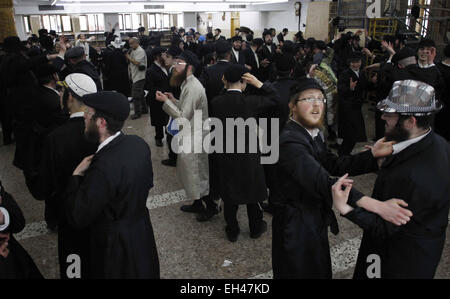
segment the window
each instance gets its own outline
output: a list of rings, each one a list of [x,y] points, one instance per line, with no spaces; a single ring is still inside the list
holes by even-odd
[[[29,18],[29,16],[25,16],[23,17],[24,23],[24,28],[26,33],[30,33],[31,31],[30,23]]]
[[[170,28],[170,19],[168,14],[164,14],[163,17],[163,28]]]
[[[156,19],[156,27],[157,29],[161,29],[162,28],[161,19],[161,15],[159,14],[157,14],[155,15]]]
[[[42,15],[42,24],[43,26],[40,27],[47,29],[48,31],[50,27],[50,19],[48,15]]]
[[[125,29],[130,30],[132,29],[132,23],[131,16],[130,14],[126,14],[125,17]]]
[[[80,16],[79,19],[80,27],[80,31],[88,31],[88,23],[87,16],[83,15],[84,16]]]
[[[155,29],[156,28],[156,24],[155,15],[153,14],[149,14],[148,17],[148,22],[149,26],[151,29]]]
[[[70,32],[72,31],[72,27],[71,20],[70,16],[61,16],[62,22],[62,28],[63,32]]]
[[[120,30],[124,30],[124,16],[121,14],[119,14],[119,26]]]
[[[139,28],[141,23],[140,16],[139,14],[132,14],[132,29],[137,29]]]

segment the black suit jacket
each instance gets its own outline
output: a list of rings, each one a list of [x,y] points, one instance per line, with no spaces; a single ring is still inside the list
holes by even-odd
[[[274,81],[276,77],[276,72],[274,60],[275,60],[276,48],[276,47],[273,43],[271,46],[271,51],[269,51],[269,50],[265,44],[260,47],[260,48],[258,52],[259,54],[260,62],[266,59],[270,61],[270,63],[268,66],[264,67],[260,64],[261,74],[262,79],[265,81],[267,80]]]
[[[125,135],[121,134],[95,154],[88,169],[85,173],[84,177],[76,176],[71,177],[67,191],[68,197],[66,207],[67,218],[71,226],[76,229],[88,228],[90,232],[90,253],[88,271],[88,278],[159,278],[159,264],[155,241],[148,211],[146,204],[149,190],[153,185],[153,174],[150,149],[144,140],[137,136]]]
[[[156,91],[166,92],[170,92],[171,90],[169,83],[169,77],[165,74],[161,68],[154,63],[152,63],[146,72],[146,87],[149,92],[147,96],[148,101],[150,109],[151,126],[166,126],[168,122],[168,116],[162,109],[163,103],[156,100],[155,97]]]
[[[232,50],[231,53],[231,63],[235,63],[234,64],[238,63],[242,65],[245,65],[246,63],[245,55],[244,55],[243,51],[238,51],[238,57],[239,61],[237,61],[235,54]]]
[[[208,102],[209,106],[214,97],[218,96],[224,87],[222,80],[223,75],[226,69],[230,64],[230,62],[224,61],[218,61],[217,63],[211,66],[207,67],[201,75],[199,79],[205,89]]]
[[[336,218],[332,210],[332,197],[331,188],[337,179],[329,175],[340,176],[348,172],[351,176],[370,172],[377,169],[377,164],[370,151],[351,156],[338,157],[327,150],[321,134],[319,142],[314,142],[310,134],[300,125],[293,121],[288,121],[280,137],[280,155],[276,169],[277,182],[272,190],[274,193],[273,202],[276,208],[273,220],[273,249],[272,254],[274,278],[331,278],[332,274],[330,254],[328,242],[328,225],[334,234],[339,233]],[[354,203],[364,195],[354,188],[350,192],[349,201]]]
[[[344,216],[364,229],[363,237],[355,270],[355,278],[367,278],[367,266],[366,259],[369,254],[379,254],[381,262],[381,278],[412,278],[429,279],[433,278],[443,251],[450,204],[450,147],[444,139],[432,131],[420,141],[411,145],[399,153],[387,158],[380,168],[374,187],[372,197],[379,200],[384,201],[394,198],[402,199],[409,204],[407,208],[414,214],[406,225],[397,226],[386,221],[377,215],[355,206],[354,210]]]
[[[253,50],[250,48],[248,48],[244,50],[244,52],[245,60],[247,65],[251,66],[251,68],[250,73],[257,77],[259,80],[263,80],[261,76],[261,70],[259,66],[258,68],[258,63],[257,63]],[[256,55],[258,56],[259,62],[262,62],[257,51]]]

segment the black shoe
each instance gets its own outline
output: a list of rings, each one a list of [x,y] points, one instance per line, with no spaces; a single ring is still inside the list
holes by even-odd
[[[232,242],[236,242],[238,238],[238,236],[240,232],[239,228],[237,231],[238,232],[232,232],[227,229],[225,229],[226,233],[226,234],[228,241]]]
[[[190,205],[185,205],[181,206],[180,210],[184,212],[193,213],[199,213],[199,214],[204,212],[205,210],[203,206],[201,206],[192,204]]]
[[[205,222],[209,220],[215,215],[219,213],[219,211],[216,207],[216,209],[206,209],[196,217],[197,221],[200,222]]]
[[[267,224],[263,219],[260,230],[258,233],[252,234],[251,232],[250,236],[251,238],[256,239],[260,237],[263,233],[267,231]]]
[[[163,144],[161,139],[156,139],[155,142],[157,147],[163,147]]]
[[[132,120],[138,119],[142,116],[139,114],[135,114],[132,116],[131,117]]]
[[[272,205],[271,205],[267,203],[262,203],[262,207],[264,211],[265,212],[270,214],[273,215],[273,209]]]
[[[168,159],[164,160],[162,160],[161,163],[166,166],[172,167],[176,167],[176,160]]]

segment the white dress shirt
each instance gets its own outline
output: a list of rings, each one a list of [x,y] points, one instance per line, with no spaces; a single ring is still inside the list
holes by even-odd
[[[430,130],[426,133],[422,135],[415,138],[404,141],[393,145],[393,155],[400,153],[402,151],[411,145],[418,142],[427,136],[431,131],[431,129],[428,129]]]
[[[232,50],[236,59],[237,62],[239,62],[239,53],[240,52],[236,51],[233,47]]]
[[[77,117],[84,117],[84,112],[77,112],[69,115],[71,116],[70,117],[71,119]]]
[[[121,133],[121,131],[120,131],[115,134],[109,137],[100,144],[96,152],[97,153],[104,147],[108,144],[113,140],[118,137]]]

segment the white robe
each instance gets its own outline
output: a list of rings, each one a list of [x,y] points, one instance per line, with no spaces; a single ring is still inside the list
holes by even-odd
[[[192,138],[190,154],[182,152],[177,155],[177,174],[186,192],[188,198],[195,200],[200,198],[209,194],[209,178],[208,155],[203,149],[203,139],[209,132],[204,130],[196,133],[200,136],[202,136],[202,140],[196,140],[197,143],[201,142],[202,153],[194,153],[194,149],[195,145]],[[181,117],[189,120],[191,128],[191,136],[194,136],[195,131],[194,120],[194,110],[202,110],[202,121],[204,122],[208,117],[208,107],[205,89],[196,77],[190,74],[186,79],[181,86],[181,92],[180,99],[174,103],[170,100],[163,103],[163,110],[174,119]],[[203,127],[203,123],[196,126]]]

